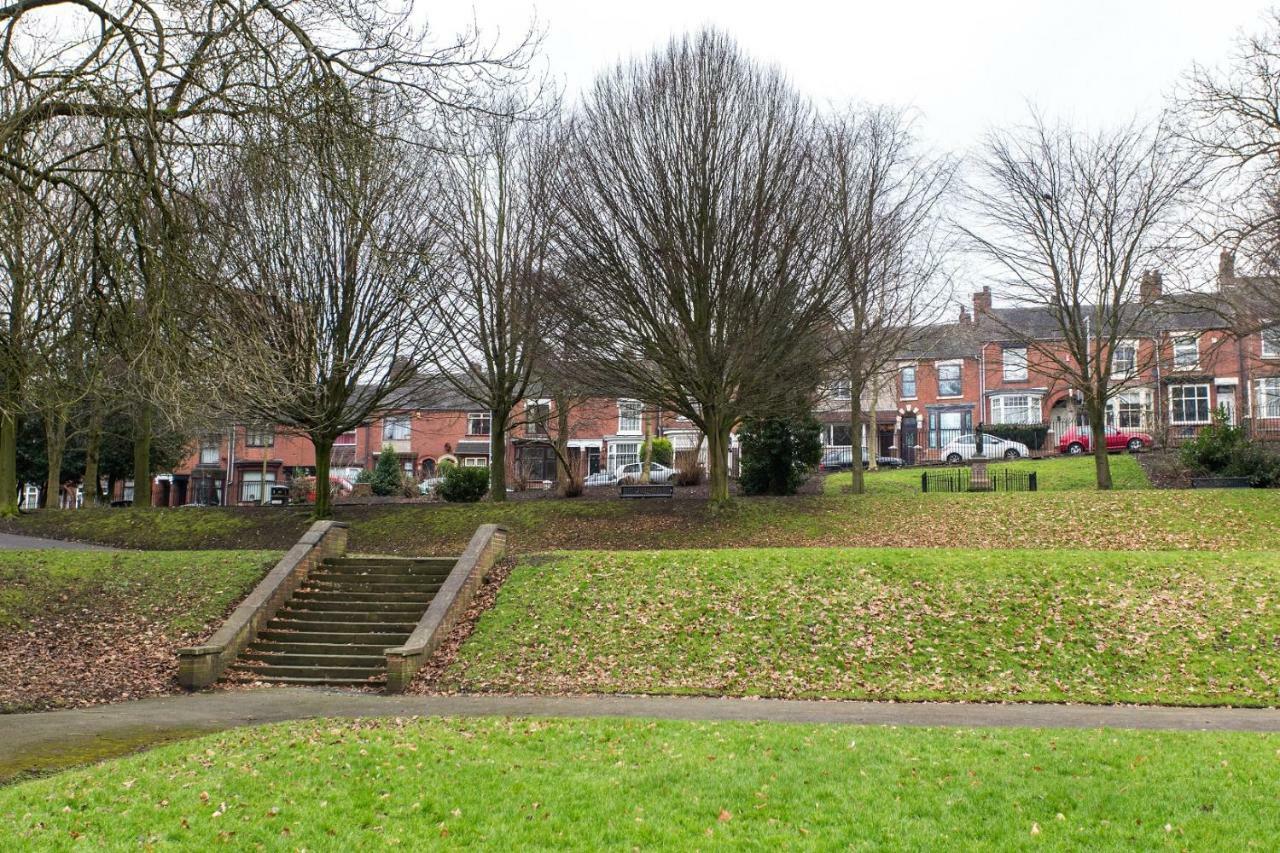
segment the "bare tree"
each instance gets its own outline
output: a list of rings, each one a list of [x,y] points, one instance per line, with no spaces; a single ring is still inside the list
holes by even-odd
[[[800,388],[814,388],[821,336],[833,300],[828,245],[820,236],[826,210],[815,164],[815,114],[778,71],[755,64],[723,33],[708,31],[676,40],[647,58],[620,65],[598,79],[571,125],[571,152],[557,189],[564,223],[559,232],[560,257],[575,320],[566,341],[572,360],[583,365],[603,394],[632,396],[689,418],[707,437],[710,464],[710,497],[716,502],[728,499],[727,457],[731,432],[744,417],[778,415]]]
[[[1026,347],[1038,370],[1079,390],[1090,423],[1098,489],[1110,489],[1112,484],[1105,438],[1107,404],[1125,383],[1113,377],[1112,357],[1120,342],[1146,335],[1153,305],[1140,297],[1141,273],[1168,262],[1186,223],[1184,203],[1202,178],[1196,159],[1179,155],[1163,126],[1129,126],[1088,135],[1063,126],[1050,124],[1037,115],[1029,127],[989,134],[979,180],[970,188],[975,225],[963,227],[977,253],[991,263],[1012,300],[1045,312],[1056,328],[1051,340],[1013,324],[1001,324],[1009,338]]]
[[[863,493],[863,426],[868,423],[863,407],[864,393],[871,391],[873,411],[881,375],[922,325],[935,320],[946,295],[943,262],[947,246],[941,235],[940,207],[953,182],[954,161],[921,153],[908,114],[899,108],[880,107],[847,111],[825,122],[821,160],[830,196],[832,241],[837,248],[837,280],[841,289],[833,319],[834,333],[831,343],[835,374],[849,386],[851,404],[852,489]],[[874,410],[870,419],[869,438],[875,439]],[[867,455],[874,460],[874,445]]]
[[[548,303],[543,299],[551,234],[551,186],[558,149],[550,132],[540,123],[518,119],[505,107],[490,115],[472,116],[456,152],[441,165],[435,210],[442,241],[435,259],[431,311],[423,317],[443,339],[435,351],[435,366],[441,379],[491,413],[490,450],[490,500],[503,501],[506,496],[505,444],[517,406],[524,398],[536,365],[542,354]]]
[[[329,467],[336,437],[403,403],[402,394],[420,392],[418,370],[427,352],[416,334],[415,316],[425,308],[426,257],[436,240],[427,212],[430,164],[423,165],[424,150],[368,131],[369,121],[348,121],[341,101],[327,119],[318,119],[308,134],[292,127],[280,137],[266,135],[244,152],[218,190],[215,238],[221,240],[217,265],[223,271],[218,336],[230,361],[225,367],[235,385],[227,393],[243,418],[307,435],[314,445],[317,477],[315,516],[330,515]],[[386,116],[387,128],[397,124],[392,116]]]

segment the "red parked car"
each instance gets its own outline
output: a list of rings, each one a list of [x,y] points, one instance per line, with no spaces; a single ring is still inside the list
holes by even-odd
[[[1105,429],[1107,451],[1129,450],[1134,451],[1152,446],[1153,440],[1149,434],[1118,429],[1109,425]],[[1058,442],[1059,453],[1074,455],[1090,451],[1092,434],[1090,427],[1075,427],[1065,430]]]

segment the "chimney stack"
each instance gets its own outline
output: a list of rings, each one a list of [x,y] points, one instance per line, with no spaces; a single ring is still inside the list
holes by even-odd
[[[990,286],[984,286],[981,291],[977,291],[973,293],[973,308],[975,320],[984,314],[990,313],[992,306],[992,295]]]
[[[1228,288],[1234,283],[1235,276],[1234,254],[1231,250],[1225,249],[1221,249],[1219,260],[1218,281],[1219,291]]]
[[[961,305],[960,308],[959,320],[960,324],[965,325],[969,324],[973,321],[966,306]]]
[[[1140,282],[1140,301],[1145,305],[1149,305],[1162,297],[1162,274],[1157,270],[1148,270],[1143,273]]]

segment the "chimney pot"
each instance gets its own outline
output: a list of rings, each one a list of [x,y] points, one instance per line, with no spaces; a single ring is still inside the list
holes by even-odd
[[[992,294],[990,286],[985,286],[979,291],[974,292],[973,297],[973,309],[975,319],[981,315],[991,311],[993,302],[992,298]]]
[[[1235,270],[1234,266],[1235,256],[1231,250],[1225,249],[1221,249],[1219,260],[1218,283],[1220,289],[1230,286],[1233,282],[1235,277]]]
[[[1162,274],[1157,270],[1148,270],[1143,273],[1140,282],[1140,299],[1143,304],[1150,304],[1162,297]]]

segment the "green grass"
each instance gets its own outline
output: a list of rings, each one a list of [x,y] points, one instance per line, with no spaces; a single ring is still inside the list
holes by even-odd
[[[144,617],[161,628],[182,631],[196,630],[224,613],[231,604],[246,594],[261,578],[277,554],[259,551],[223,551],[121,552],[40,550],[36,551],[0,551],[0,628],[22,627],[32,618],[66,610],[77,611],[87,605],[106,614]]]
[[[1095,463],[1092,456],[1068,456],[1040,460],[992,461],[987,468],[994,474],[1005,470],[1037,472],[1037,486],[1040,491],[1096,491]],[[883,469],[866,473],[865,483],[869,494],[896,494],[921,492],[921,472],[941,469],[935,468],[920,468]],[[1120,454],[1109,457],[1114,490],[1150,489],[1151,485],[1143,469],[1134,455]],[[851,473],[829,475],[824,482],[824,491],[829,494],[839,494],[851,483]]]
[[[178,848],[352,849],[435,846],[522,849],[718,848],[999,849],[1275,849],[1280,843],[1280,821],[1275,821],[1275,781],[1280,771],[1280,738],[1274,735],[1041,730],[904,729],[778,724],[656,722],[628,720],[452,719],[448,720],[320,721],[240,730],[159,748],[149,753],[0,790],[0,834],[21,849]]]
[[[1275,663],[1280,641],[1280,554],[1151,552],[810,549],[561,553],[520,563],[436,687],[471,691],[648,693],[926,700],[930,699],[1264,705],[1280,703]]]

